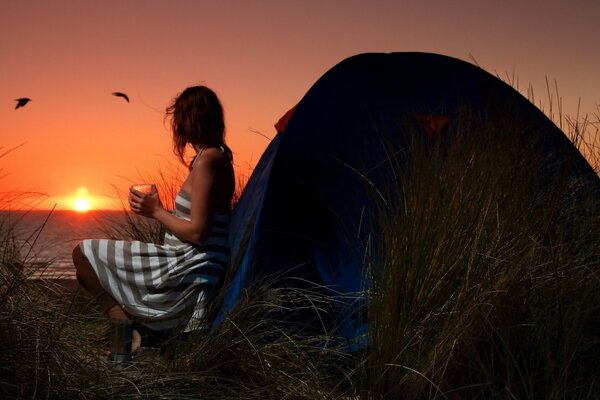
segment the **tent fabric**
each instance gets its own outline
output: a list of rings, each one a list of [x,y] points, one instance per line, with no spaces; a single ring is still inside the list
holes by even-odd
[[[295,107],[276,124],[279,132],[266,149],[249,180],[233,213],[229,239],[232,252],[231,280],[215,320],[215,326],[219,325],[234,308],[244,290],[268,277],[277,277],[269,281],[274,287],[315,283],[335,300],[327,321],[339,336],[348,339],[362,339],[368,330],[365,314],[365,261],[371,255],[373,196],[392,179],[393,172],[387,162],[390,153],[408,146],[412,137],[403,129],[410,120],[428,137],[436,137],[455,121],[461,109],[484,113],[491,101],[514,102],[516,109],[531,119],[536,128],[544,131],[544,139],[538,144],[540,153],[551,156],[555,149],[566,149],[574,155],[577,173],[586,173],[598,185],[598,177],[563,133],[540,111],[515,90],[481,68],[457,59],[437,54],[411,53],[367,53],[346,58],[322,76]],[[311,323],[311,316],[298,315],[307,325]]]

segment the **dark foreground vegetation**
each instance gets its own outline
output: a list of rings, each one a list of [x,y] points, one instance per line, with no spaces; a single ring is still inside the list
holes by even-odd
[[[326,331],[308,337],[265,317],[269,310],[308,304],[326,310],[328,299],[308,290],[270,291],[263,286],[251,289],[234,313],[210,336],[191,336],[185,341],[173,338],[165,355],[141,360],[125,370],[112,370],[106,360],[108,323],[85,293],[63,287],[56,282],[27,279],[26,264],[15,243],[10,226],[0,224],[0,398],[6,398],[317,399],[565,399],[600,399],[600,206],[585,180],[570,179],[561,164],[549,175],[539,170],[547,164],[519,141],[521,127],[499,112],[490,124],[465,120],[453,134],[455,140],[446,145],[412,145],[406,164],[397,166],[397,180],[388,190],[396,200],[380,207],[376,253],[370,264],[368,297],[369,347],[350,353]],[[582,126],[571,125],[572,140],[585,147],[588,159],[598,167],[600,152]],[[131,225],[122,227],[122,234],[134,234]]]

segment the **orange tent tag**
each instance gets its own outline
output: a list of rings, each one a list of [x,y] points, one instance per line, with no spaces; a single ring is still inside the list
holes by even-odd
[[[413,115],[417,121],[418,121],[429,138],[433,139],[438,136],[439,136],[442,130],[449,120],[448,116],[443,116],[429,115],[413,113]]]

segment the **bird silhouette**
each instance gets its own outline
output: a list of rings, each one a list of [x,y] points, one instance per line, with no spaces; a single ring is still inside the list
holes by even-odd
[[[129,98],[125,93],[119,92],[114,92],[111,94],[118,97],[122,97],[128,102],[129,102]]]
[[[26,105],[32,99],[24,97],[26,98],[19,98],[14,100],[17,101],[17,105],[16,105],[15,109],[17,109]]]

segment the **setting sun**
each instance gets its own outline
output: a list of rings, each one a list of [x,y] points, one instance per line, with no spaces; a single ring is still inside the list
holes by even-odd
[[[83,212],[88,211],[90,208],[90,203],[87,199],[79,198],[81,199],[76,199],[74,203],[74,208],[76,211]]]
[[[89,210],[90,208],[90,202],[88,198],[88,192],[87,188],[83,187],[81,187],[77,189],[77,193],[75,199],[73,203],[73,207],[75,211],[81,212],[85,212]]]

